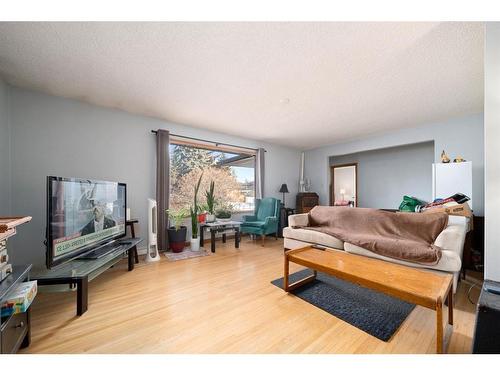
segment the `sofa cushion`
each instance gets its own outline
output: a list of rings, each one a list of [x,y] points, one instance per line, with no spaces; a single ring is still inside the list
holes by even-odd
[[[304,242],[326,246],[332,248],[344,250],[344,242],[334,237],[327,234],[315,231],[304,229],[294,229],[290,227],[285,227],[283,230],[283,235],[285,238],[289,238]]]
[[[413,267],[431,269],[449,272],[456,272],[460,271],[461,267],[461,259],[459,255],[454,251],[442,250],[442,255],[440,260],[437,264],[433,265],[429,265],[410,262],[400,260],[379,255],[373,252],[352,244],[345,242],[344,247],[345,251],[351,253],[365,256],[378,259]]]

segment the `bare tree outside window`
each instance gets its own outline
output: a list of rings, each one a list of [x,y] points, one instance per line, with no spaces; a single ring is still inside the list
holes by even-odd
[[[200,188],[200,192],[208,191],[211,180],[215,181],[215,192],[216,200],[219,205],[231,205],[234,211],[242,211],[253,210],[255,193],[254,178],[255,158],[251,155],[231,153],[204,149],[190,146],[171,144],[170,149],[170,209],[177,209],[188,206],[192,203],[193,195],[193,188],[203,170],[203,178]],[[199,200],[202,205],[206,204],[205,195],[200,193]]]

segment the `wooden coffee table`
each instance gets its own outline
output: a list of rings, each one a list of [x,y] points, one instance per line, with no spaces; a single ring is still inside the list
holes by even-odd
[[[392,263],[368,257],[347,253],[341,250],[329,249],[322,250],[310,246],[287,251],[284,257],[284,290],[288,292],[315,279],[318,271],[332,275],[336,277],[386,294],[436,311],[436,353],[443,353],[444,349],[443,328],[443,304],[448,296],[448,324],[453,325],[453,290],[452,285],[453,279],[451,275],[435,273]],[[289,262],[291,262],[310,268],[314,271],[313,275],[289,285]]]

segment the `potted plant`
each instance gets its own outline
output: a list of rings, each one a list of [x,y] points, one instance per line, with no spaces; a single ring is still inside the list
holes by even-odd
[[[198,215],[199,207],[197,199],[198,195],[198,191],[200,186],[203,175],[203,172],[200,176],[198,181],[194,188],[194,204],[190,207],[190,211],[192,231],[192,237],[190,241],[192,251],[200,251],[200,240],[198,234]]]
[[[175,253],[182,252],[185,246],[187,230],[187,227],[182,225],[183,222],[188,215],[187,208],[181,208],[177,210],[167,210],[169,220],[172,225],[167,229],[168,235],[169,248]]]
[[[216,210],[215,215],[218,221],[229,221],[231,220],[232,212],[232,206],[229,204],[226,204],[222,205]]]
[[[216,201],[214,191],[215,187],[215,183],[212,179],[209,190],[205,192],[206,200],[206,204],[208,213],[206,218],[206,222],[214,222],[215,220],[215,207]]]
[[[206,222],[207,220],[207,213],[208,213],[206,205],[200,205],[198,211],[198,223],[200,223],[201,224]]]

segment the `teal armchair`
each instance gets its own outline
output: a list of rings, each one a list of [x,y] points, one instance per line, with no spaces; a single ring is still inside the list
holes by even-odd
[[[255,204],[255,215],[247,215],[243,216],[243,222],[240,227],[240,232],[249,234],[260,235],[262,239],[262,246],[264,246],[265,236],[274,233],[277,239],[278,227],[278,221],[280,206],[280,200],[273,198],[265,198],[261,199],[256,199]]]

